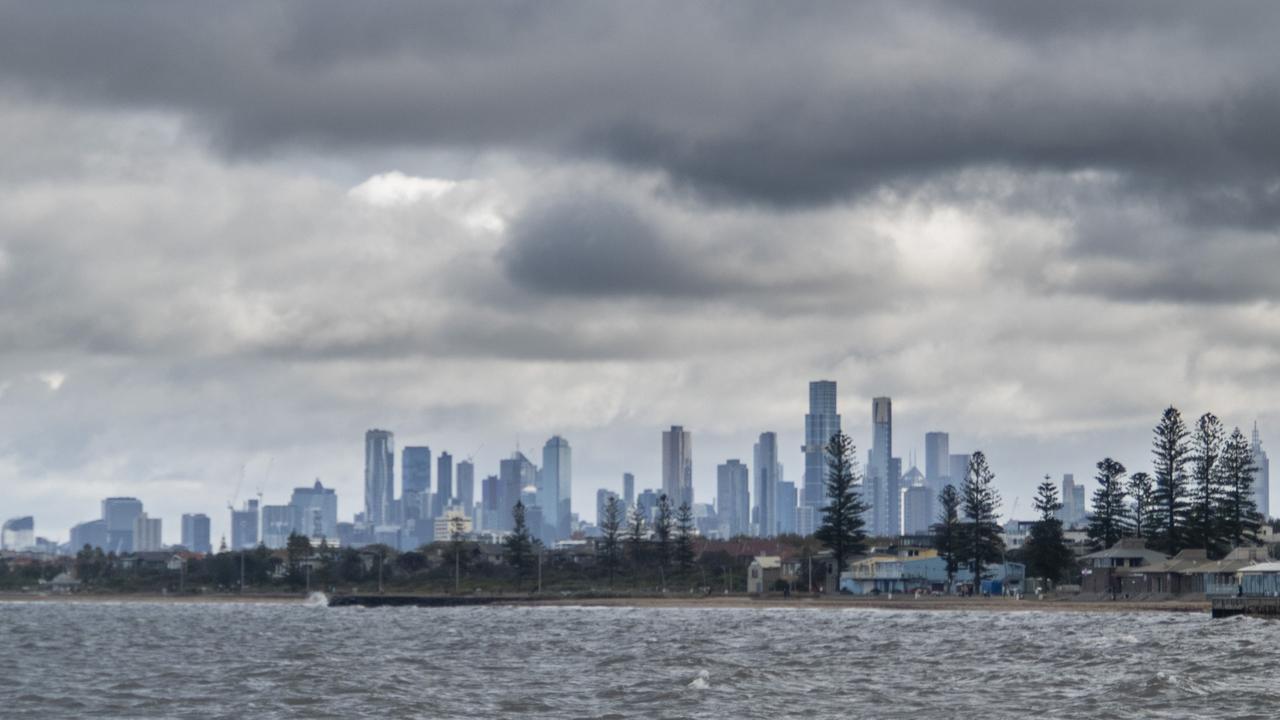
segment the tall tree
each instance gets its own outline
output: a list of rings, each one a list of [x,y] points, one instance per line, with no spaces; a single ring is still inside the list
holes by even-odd
[[[1126,472],[1124,465],[1111,458],[1105,458],[1096,464],[1098,486],[1095,490],[1092,499],[1092,513],[1089,519],[1088,536],[1104,549],[1110,547],[1124,537],[1128,529],[1128,522],[1124,479]]]
[[[1220,498],[1221,506],[1217,513],[1221,523],[1221,537],[1234,548],[1246,544],[1257,544],[1262,521],[1253,495],[1253,482],[1257,471],[1250,445],[1238,427],[1233,430],[1224,447],[1221,460],[1223,491]]]
[[[1156,534],[1157,527],[1153,520],[1154,508],[1154,485],[1152,477],[1146,472],[1139,471],[1132,474],[1126,486],[1126,491],[1132,501],[1130,508],[1133,534],[1145,540],[1151,540]]]
[[[985,574],[985,565],[999,559],[1003,550],[1003,542],[997,521],[996,509],[1000,503],[1000,496],[994,485],[994,474],[990,469],[983,452],[977,450],[971,457],[967,473],[960,489],[963,511],[967,526],[965,530],[967,546],[965,556],[973,575],[973,592],[977,590]]]
[[[948,483],[939,494],[938,500],[940,509],[938,521],[933,527],[934,544],[939,556],[944,559],[948,592],[954,591],[954,582],[955,576],[960,567],[963,550],[962,527],[959,514],[961,499],[954,485]]]
[[[309,538],[296,532],[291,532],[286,542],[286,580],[291,586],[302,587],[306,582],[306,575],[308,571],[304,563],[310,563],[312,547]]]
[[[1025,549],[1028,572],[1034,577],[1044,578],[1052,583],[1058,583],[1074,563],[1073,554],[1066,542],[1059,513],[1063,506],[1059,499],[1057,486],[1047,477],[1038,487],[1034,507],[1041,515],[1033,525]]]
[[[665,493],[659,496],[654,520],[653,531],[655,542],[655,548],[659,567],[664,573],[669,568],[672,555],[672,539],[674,527],[674,519],[671,499]]]
[[[518,500],[513,509],[513,530],[506,536],[505,543],[509,563],[516,569],[517,581],[517,587],[533,557],[533,540],[526,522],[526,510],[522,502]]]
[[[693,513],[688,503],[682,503],[676,512],[675,519],[676,525],[675,548],[676,561],[680,569],[685,572],[689,571],[693,565],[695,557],[693,545],[693,539],[695,528]]]
[[[857,489],[858,477],[854,456],[855,450],[852,440],[842,432],[838,432],[831,437],[826,446],[827,474],[825,485],[827,505],[821,509],[823,515],[821,524],[814,536],[833,553],[837,575],[847,569],[850,557],[865,550],[866,535],[864,514],[868,507],[861,499]]]
[[[1152,517],[1156,548],[1168,554],[1176,554],[1183,546],[1188,503],[1188,493],[1185,467],[1190,458],[1190,450],[1188,446],[1188,431],[1179,411],[1171,406],[1165,410],[1153,433],[1153,470],[1155,485]]]
[[[644,544],[648,536],[647,520],[643,506],[637,503],[632,509],[628,529],[628,542],[630,546],[631,561],[636,569],[641,568],[644,552]]]
[[[1220,536],[1221,524],[1217,515],[1222,499],[1222,484],[1219,460],[1222,452],[1223,428],[1218,418],[1211,413],[1205,413],[1198,419],[1191,441],[1191,489],[1187,520],[1186,542],[1189,547],[1204,548],[1210,557],[1220,557],[1222,549],[1222,542]]]
[[[612,586],[616,570],[619,563],[623,517],[623,510],[617,496],[610,494],[604,509],[604,514],[600,521],[600,527],[602,536],[601,547],[603,551],[603,560],[609,575],[609,584]]]

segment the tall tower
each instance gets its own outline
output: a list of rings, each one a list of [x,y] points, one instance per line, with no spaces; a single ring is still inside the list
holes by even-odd
[[[432,470],[431,463],[431,449],[426,446],[406,446],[402,451],[401,475],[402,479],[402,515],[407,525],[423,519],[430,515],[425,505],[431,489]]]
[[[801,505],[818,509],[826,504],[826,493],[827,461],[825,448],[832,435],[841,430],[841,418],[837,411],[837,385],[835,381],[820,380],[809,383],[809,412],[805,417],[805,442],[802,447],[805,457],[805,464]]]
[[[1252,441],[1251,448],[1253,462],[1256,468],[1254,476],[1253,491],[1257,510],[1265,520],[1271,517],[1269,501],[1269,458],[1263,449],[1256,421],[1255,421],[1252,433]]]
[[[461,506],[469,518],[473,512],[474,498],[474,463],[470,460],[466,460],[456,463],[456,487],[455,496],[457,500],[456,504]]]
[[[926,433],[925,438],[926,451],[924,480],[926,485],[934,497],[943,489],[944,485],[949,483],[958,486],[961,478],[950,478],[950,466],[949,435],[945,432],[935,431]]]
[[[365,490],[365,521],[374,526],[386,524],[393,520],[392,503],[394,499],[394,437],[392,432],[378,429],[370,429],[366,433]]]
[[[662,488],[674,508],[679,508],[683,503],[692,507],[693,501],[691,445],[691,433],[680,426],[672,426],[670,430],[663,432]]]
[[[760,433],[758,441],[754,447],[754,458],[756,513],[757,534],[762,537],[772,537],[777,535],[779,531],[778,502],[778,481],[777,438],[774,432]]]
[[[633,473],[627,472],[623,474],[623,499],[629,509],[634,506],[635,496],[635,478]]]
[[[553,530],[553,536],[558,539],[568,538],[570,534],[572,475],[571,448],[567,440],[557,435],[547,440],[543,447],[542,464],[538,494],[538,503],[543,509],[544,522]]]
[[[896,511],[899,504],[895,497],[898,493],[898,480],[893,476],[892,439],[892,412],[891,399],[887,397],[878,397],[873,399],[872,415],[873,425],[873,440],[870,453],[869,478],[871,485],[871,497],[872,533],[878,535],[896,535],[899,522]]]
[[[749,527],[749,506],[748,473],[746,466],[736,459],[731,459],[717,467],[717,484],[716,511],[727,538],[747,534]]]
[[[435,517],[442,517],[446,509],[452,504],[453,492],[453,456],[446,451],[442,451],[437,459],[437,476],[436,480],[437,488],[435,499]]]

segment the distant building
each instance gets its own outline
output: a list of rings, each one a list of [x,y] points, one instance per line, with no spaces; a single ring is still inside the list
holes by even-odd
[[[602,527],[605,519],[607,505],[610,498],[618,499],[617,493],[603,488],[597,489],[596,500],[596,525]],[[620,518],[620,519],[625,527],[625,518]]]
[[[102,500],[102,517],[106,525],[106,552],[126,553],[135,551],[134,536],[135,521],[143,512],[143,504],[139,499],[128,497],[116,497]]]
[[[500,504],[495,513],[494,524],[490,526],[486,517],[486,530],[513,530],[512,513],[516,503],[522,501],[522,490],[527,487],[536,487],[537,477],[537,467],[522,453],[516,450],[510,458],[501,460],[499,469],[501,493]]]
[[[949,483],[953,485],[958,489],[963,484],[968,473],[968,468],[971,458],[970,454],[965,453],[963,454],[950,454],[949,461],[950,470]]]
[[[798,504],[798,489],[794,482],[780,481],[777,486],[777,497],[779,529],[779,534],[795,534],[797,530],[796,515],[795,511]]]
[[[462,509],[454,507],[445,511],[441,517],[435,518],[433,533],[435,542],[446,542],[452,540],[455,531],[466,537],[473,533],[474,527],[472,520]]]
[[[692,507],[693,495],[691,433],[680,426],[672,426],[669,431],[663,431],[662,476],[662,490],[668,497],[674,509],[685,503]]]
[[[394,435],[390,431],[375,429],[366,431],[365,443],[365,522],[375,526],[384,525],[395,520],[392,507],[394,498]]]
[[[135,518],[133,531],[134,541],[134,552],[155,552],[163,549],[161,518],[149,518],[144,512]]]
[[[1256,422],[1255,422],[1252,433],[1252,442],[1251,447],[1253,463],[1256,467],[1253,486],[1255,505],[1265,520],[1271,518],[1269,495],[1269,460],[1267,453],[1263,450]]]
[[[903,477],[903,483],[906,487],[903,496],[903,532],[907,535],[927,534],[934,519],[933,492],[925,476],[917,468],[913,467]]]
[[[86,546],[105,550],[108,546],[106,524],[105,520],[98,519],[77,524],[70,529],[70,545],[73,552],[78,552]]]
[[[35,546],[36,540],[34,530],[34,516],[22,516],[7,520],[0,527],[0,550],[19,551],[29,550]]]
[[[779,464],[776,433],[771,432],[760,433],[757,443],[753,447],[755,479],[755,509],[756,535],[763,537],[772,537],[778,534],[780,522],[778,516],[777,492]]]
[[[453,456],[446,451],[442,451],[437,458],[436,477],[436,484],[433,516],[438,517],[442,516],[444,512],[453,503]]]
[[[717,466],[717,481],[716,514],[720,524],[723,536],[727,538],[750,533],[749,510],[748,469],[738,459],[731,459]]]
[[[198,514],[183,514],[181,518],[181,545],[191,551],[199,553],[212,553],[211,540],[211,526],[210,519],[207,515],[200,513]]]
[[[959,481],[951,478],[949,442],[949,434],[945,432],[933,431],[925,434],[925,470],[924,475],[926,483],[935,499],[946,484],[958,484]]]
[[[826,446],[832,436],[841,430],[841,419],[837,407],[837,384],[833,381],[820,380],[809,383],[809,411],[805,418],[805,440],[802,449],[805,459],[801,504],[818,509],[826,504],[826,489],[827,465]]]
[[[892,472],[893,459],[892,450],[892,403],[889,397],[878,397],[873,399],[872,408],[873,436],[867,480],[870,484],[870,497],[866,499],[870,504],[870,535],[887,536],[897,535],[900,521],[898,493],[899,489],[898,479]]]
[[[474,463],[470,460],[465,460],[457,463],[456,468],[456,479],[455,504],[463,508],[468,515],[472,513],[475,500],[475,494]]]
[[[652,489],[646,489],[638,495],[636,500],[637,506],[641,511],[648,521],[652,521],[655,515],[659,497],[659,493]]]
[[[801,505],[796,508],[795,516],[796,518],[796,533],[806,537],[811,536],[817,531],[819,524],[819,510],[811,506]]]
[[[334,541],[337,536],[337,497],[334,489],[324,487],[318,477],[312,487],[300,487],[293,490],[289,504],[296,511],[297,532],[311,538],[322,538]]]
[[[251,499],[245,502],[242,510],[231,510],[231,550],[237,550],[254,549],[259,543],[259,500]]]
[[[1061,497],[1062,507],[1058,512],[1058,516],[1065,528],[1079,527],[1084,525],[1087,520],[1086,489],[1084,484],[1075,484],[1073,474],[1067,472],[1063,477],[1061,485]]]
[[[432,485],[432,460],[430,447],[425,446],[405,446],[402,451],[401,477],[402,481],[401,518],[406,526],[412,526],[429,515],[427,501]]]
[[[299,508],[293,505],[266,505],[261,508],[262,518],[262,542],[268,549],[282,549],[286,547],[290,535],[299,532],[301,523]]]
[[[544,520],[552,529],[550,536],[553,540],[566,539],[571,535],[572,458],[570,445],[564,438],[557,435],[547,440],[543,447],[538,502],[544,509]]]
[[[622,498],[628,507],[633,507],[635,499],[635,479],[634,474],[627,472],[623,474],[623,493]]]
[[[503,492],[500,478],[495,475],[489,475],[483,479],[481,486],[481,510],[480,527],[486,531],[498,530],[502,529],[500,517],[501,513]]]

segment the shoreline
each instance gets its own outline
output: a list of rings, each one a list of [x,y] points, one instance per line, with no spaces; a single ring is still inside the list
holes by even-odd
[[[539,597],[510,595],[496,597],[488,606],[601,607],[637,608],[732,609],[821,609],[826,610],[867,609],[948,612],[957,611],[1012,612],[1103,612],[1210,613],[1210,602],[1206,600],[1100,600],[984,598],[938,597],[863,598],[846,596],[813,598],[758,597],[742,595],[699,597]],[[309,597],[301,595],[173,595],[138,593],[118,594],[54,594],[0,593],[0,602],[133,603],[199,604],[203,603],[290,604],[307,604]],[[412,594],[388,593],[388,597]]]

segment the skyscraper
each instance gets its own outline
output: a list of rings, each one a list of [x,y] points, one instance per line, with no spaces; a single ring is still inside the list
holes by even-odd
[[[402,481],[401,518],[406,527],[414,526],[416,536],[421,534],[417,529],[418,523],[429,515],[426,504],[431,488],[432,469],[430,448],[426,446],[406,446],[402,451],[401,477]]]
[[[291,505],[265,505],[261,507],[262,519],[262,542],[268,549],[282,549],[286,547],[289,536],[298,531],[301,523],[299,507]]]
[[[102,518],[106,523],[107,545],[104,550],[118,553],[134,551],[134,522],[143,512],[142,502],[136,498],[126,497],[116,497],[102,500]]]
[[[289,505],[295,508],[299,532],[307,537],[327,539],[332,546],[337,540],[337,497],[334,489],[324,487],[318,477],[312,487],[301,487],[293,489]],[[420,515],[421,506],[418,510]]]
[[[366,432],[365,483],[365,521],[374,526],[387,524],[395,521],[392,506],[394,498],[394,437],[392,432],[378,429],[371,429]]]
[[[899,479],[893,474],[892,437],[892,412],[891,399],[887,397],[878,397],[873,399],[872,415],[873,425],[873,439],[870,455],[868,479],[871,485],[871,534],[884,536],[897,534],[900,522],[899,505]]]
[[[932,491],[928,483],[927,476],[921,473],[917,467],[913,466],[902,476],[903,491],[902,496],[903,534],[925,534],[931,525],[935,515]]]
[[[539,504],[543,506],[545,521],[555,529],[553,535],[557,540],[570,537],[572,476],[571,448],[567,440],[558,435],[550,438],[544,445],[542,455],[541,481],[542,485],[539,490]]]
[[[437,518],[443,516],[445,510],[452,504],[453,494],[453,456],[449,453],[443,450],[437,458],[437,469],[435,503],[435,511],[433,515]]]
[[[809,383],[809,412],[805,417],[805,442],[802,447],[805,457],[805,465],[801,504],[818,509],[826,504],[826,490],[825,485],[827,470],[826,445],[832,436],[841,430],[841,418],[837,411],[837,384],[833,381],[820,380]]]
[[[8,519],[0,527],[0,550],[23,551],[32,548],[36,542],[33,516],[22,516]]]
[[[774,432],[765,432],[760,434],[758,440],[753,449],[753,457],[755,477],[755,508],[756,533],[763,538],[778,535],[780,522],[777,509],[778,473],[777,440]]]
[[[633,507],[635,498],[635,478],[632,473],[627,472],[623,474],[623,500],[628,508]]]
[[[949,435],[945,432],[935,431],[926,433],[925,438],[925,484],[935,497],[948,482],[958,485],[958,480],[950,480],[950,468]]]
[[[680,426],[672,426],[670,430],[663,433],[662,480],[662,490],[668,497],[674,508],[678,508],[683,504],[693,505],[691,442],[691,433]]]
[[[486,517],[486,529],[505,530],[513,529],[513,510],[517,502],[522,502],[522,492],[524,488],[537,485],[537,469],[522,452],[516,451],[511,457],[500,461],[500,504],[493,525],[489,525]]]
[[[738,459],[731,459],[717,466],[717,483],[716,512],[722,529],[727,537],[749,534],[749,509],[748,470]]]
[[[162,523],[160,518],[149,518],[145,512],[134,518],[134,552],[155,552],[163,549],[162,532]]]
[[[798,490],[794,482],[779,481],[777,485],[777,513],[780,534],[793,534],[797,533],[796,514],[796,509],[798,505]]]
[[[618,498],[617,493],[603,488],[597,489],[596,508],[596,523],[597,527],[602,527],[606,516],[606,510],[608,502],[610,498]],[[626,524],[625,518],[620,516],[619,519],[623,528],[625,528]]]
[[[245,502],[242,510],[231,510],[231,550],[237,550],[254,549],[259,543],[259,500],[251,499]]]
[[[1259,513],[1267,520],[1271,517],[1269,501],[1269,458],[1263,449],[1256,421],[1253,428],[1251,449],[1253,462],[1256,468],[1253,487],[1255,503]]]
[[[211,545],[210,518],[202,513],[197,514],[183,514],[181,518],[181,542],[182,546],[193,552],[209,554],[212,550]]]
[[[966,453],[949,455],[949,475],[948,482],[953,485],[958,489],[964,481],[968,473],[968,468],[971,456]]]
[[[481,489],[481,511],[479,519],[481,530],[498,530],[502,528],[501,522],[503,499],[503,488],[499,477],[495,475],[489,475],[482,480]]]
[[[475,500],[474,489],[474,463],[470,460],[466,460],[456,463],[456,504],[462,507],[469,518],[473,512]]]

